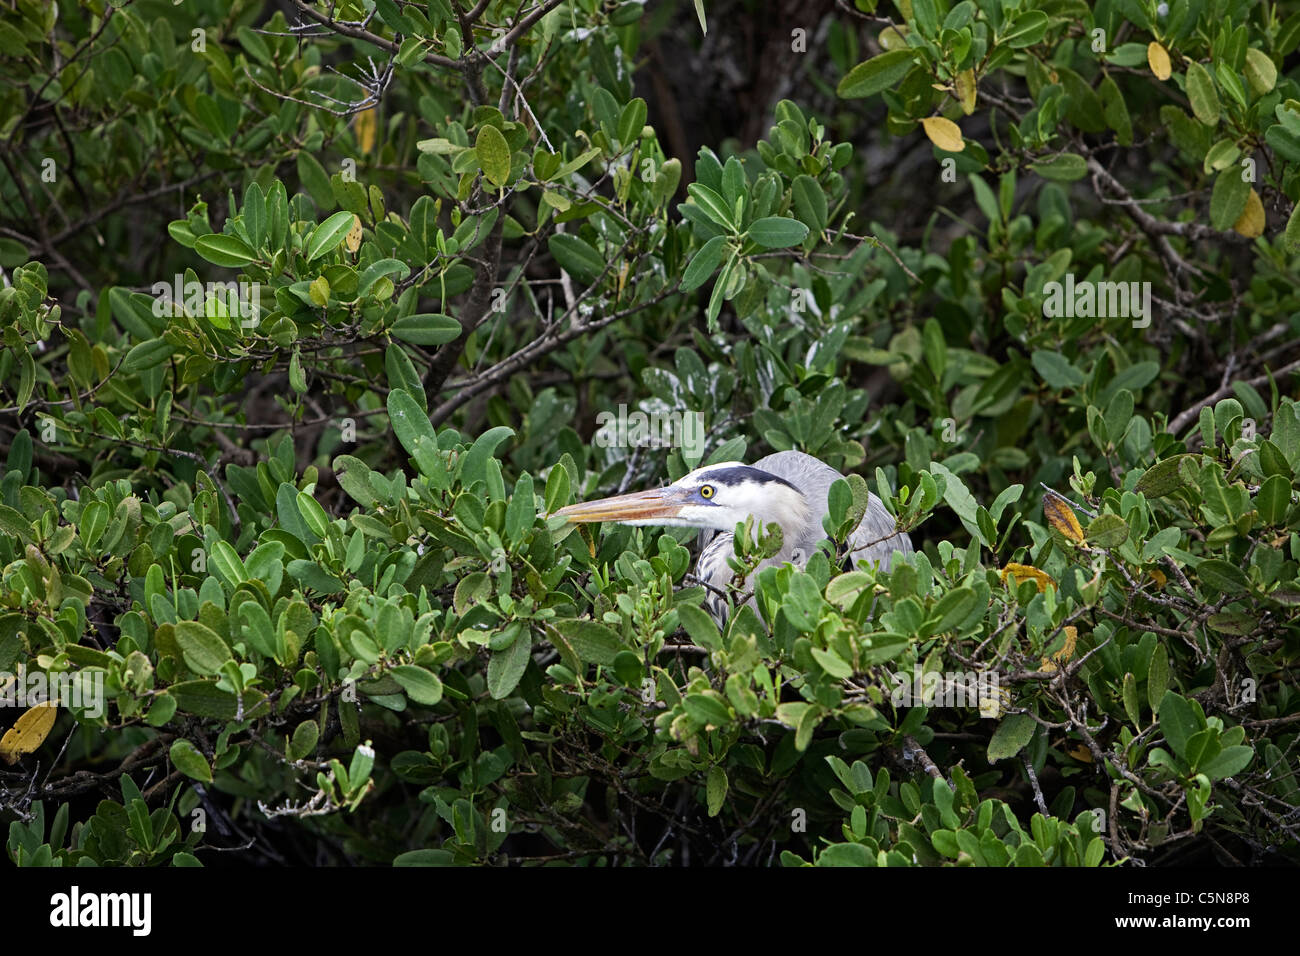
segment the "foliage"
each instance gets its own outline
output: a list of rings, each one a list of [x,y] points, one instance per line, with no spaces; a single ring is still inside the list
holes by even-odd
[[[223,846],[249,861],[584,864],[1049,865],[1297,858],[1300,411],[1295,396],[1300,230],[1300,86],[1283,68],[1300,43],[1300,13],[1282,3],[1043,0],[858,0],[787,23],[744,5],[537,0],[530,4],[344,0],[338,4],[136,0],[54,5],[18,0],[0,20],[0,242],[4,468],[0,483],[0,663],[11,699],[38,674],[66,689],[57,712],[8,706],[0,759],[10,858],[23,865],[195,865]],[[765,569],[721,628],[705,611],[686,530],[573,526],[548,515],[569,502],[679,477],[694,466],[794,447],[854,475],[832,493],[828,546],[802,568]],[[682,111],[731,70],[741,17],[756,23],[791,94],[759,103],[767,132],[684,150]],[[888,573],[835,560],[870,489],[918,545]],[[660,449],[612,439],[594,420],[623,404],[647,416],[702,415],[706,445]],[[914,687],[950,693],[971,675],[995,676],[996,693],[946,707],[909,696]],[[735,566],[751,569],[775,544],[745,528]],[[673,96],[663,50],[687,66],[688,96]]]

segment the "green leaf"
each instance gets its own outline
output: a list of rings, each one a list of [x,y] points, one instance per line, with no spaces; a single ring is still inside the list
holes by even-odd
[[[427,400],[421,378],[405,349],[396,343],[390,343],[385,352],[385,367],[389,389],[405,389],[427,411]]]
[[[425,438],[436,445],[436,434],[426,412],[415,399],[404,389],[395,388],[390,390],[387,401],[387,408],[391,425],[399,441],[408,454],[414,456],[418,439]]]
[[[522,540],[524,532],[532,527],[536,514],[532,476],[525,471],[520,477],[515,486],[507,508],[505,526],[506,537],[513,543]]]
[[[823,670],[831,677],[838,680],[848,679],[853,673],[853,667],[832,651],[815,647],[811,649],[811,656]]]
[[[1220,171],[1233,166],[1240,155],[1240,149],[1232,138],[1224,138],[1212,146],[1206,154],[1203,163],[1203,171],[1207,174]]]
[[[590,161],[601,154],[602,150],[598,147],[592,147],[575,158],[559,167],[552,176],[546,178],[551,181],[560,181],[587,165]]]
[[[1039,350],[1031,354],[1031,363],[1046,384],[1055,389],[1075,388],[1083,384],[1086,377],[1059,352]]]
[[[635,97],[625,105],[620,115],[618,125],[618,140],[625,147],[633,144],[639,139],[646,121],[648,109],[645,100],[639,97]]]
[[[476,482],[486,480],[487,460],[493,456],[497,447],[501,442],[515,434],[514,430],[506,426],[496,426],[481,435],[461,458],[460,476],[462,484],[469,486]]]
[[[241,218],[253,243],[254,252],[266,242],[267,216],[265,198],[260,185],[256,182],[251,182],[246,189],[241,210]],[[251,31],[247,31],[250,36],[255,36]],[[241,37],[245,29],[241,28]]]
[[[302,367],[300,349],[296,347],[292,353],[289,366],[288,375],[291,387],[297,394],[304,394],[307,390],[307,383],[305,373]]]
[[[328,529],[329,517],[321,505],[308,492],[299,492],[296,498],[297,507],[308,527],[319,537],[324,538]]]
[[[1168,651],[1163,644],[1157,643],[1153,651],[1148,669],[1147,684],[1147,700],[1153,714],[1159,715],[1160,706],[1168,689],[1170,669]]]
[[[696,722],[704,726],[712,725],[718,727],[726,726],[731,720],[731,714],[727,706],[715,698],[704,693],[692,693],[685,696],[683,703],[687,714]]]
[[[17,395],[17,408],[20,413],[26,408],[35,387],[35,363],[29,349],[25,347],[18,348],[17,352],[21,366],[19,384]]]
[[[335,249],[343,240],[354,224],[355,214],[344,209],[334,214],[316,227],[305,242],[305,258],[310,262]]]
[[[474,148],[479,164],[488,180],[497,187],[503,187],[509,179],[511,165],[509,147],[502,133],[493,125],[484,125],[477,134]]]
[[[1288,219],[1285,231],[1285,241],[1288,251],[1293,253],[1300,252],[1300,203],[1297,203]]]
[[[727,774],[722,767],[715,765],[709,769],[706,786],[707,812],[708,817],[716,817],[720,811],[728,792],[729,784]]]
[[[1103,79],[1098,91],[1103,104],[1103,113],[1106,124],[1115,132],[1116,141],[1124,146],[1131,146],[1133,141],[1131,117],[1121,90],[1113,78],[1108,73]]]
[[[830,845],[817,856],[817,867],[871,867],[876,865],[876,860],[867,846],[859,843],[842,843]],[[948,831],[938,831],[943,834]],[[957,856],[955,851],[952,856]]]
[[[1139,702],[1137,692],[1137,684],[1135,676],[1131,671],[1124,674],[1122,686],[1122,693],[1124,708],[1130,722],[1136,727],[1141,727]]]
[[[435,313],[421,313],[400,318],[392,325],[389,331],[396,338],[418,345],[440,345],[454,340],[462,333],[462,327],[458,321],[446,315]]]
[[[136,344],[127,354],[123,362],[123,370],[129,373],[142,371],[155,367],[169,359],[176,350],[176,346],[163,338],[156,338]]]
[[[1195,473],[1195,455],[1177,455],[1158,462],[1146,471],[1138,481],[1134,489],[1138,493],[1143,494],[1148,498],[1155,498],[1167,496],[1193,483]]]
[[[709,239],[694,256],[688,264],[682,276],[680,291],[686,293],[694,290],[704,283],[718,269],[728,238],[720,235]]]
[[[212,565],[224,582],[232,588],[247,580],[247,573],[243,563],[235,549],[227,542],[223,540],[216,540],[210,548],[210,557]]]
[[[1212,191],[1210,205],[1210,219],[1212,227],[1223,232],[1229,230],[1240,217],[1245,207],[1252,187],[1243,178],[1241,169],[1233,166],[1222,171],[1217,177]]]
[[[1200,122],[1212,127],[1219,122],[1220,105],[1213,79],[1210,74],[1199,62],[1191,61],[1188,66],[1186,77],[1186,89],[1193,112]]]
[[[1197,769],[1208,777],[1212,781],[1220,780],[1233,776],[1246,768],[1254,757],[1254,752],[1251,747],[1243,745],[1236,745],[1223,748],[1217,755],[1207,761],[1200,763]]]
[[[175,638],[184,658],[186,665],[197,674],[208,676],[218,674],[226,663],[231,660],[230,649],[217,633],[202,623],[191,621],[182,621],[174,625]]]
[[[1190,738],[1204,728],[1205,723],[1204,718],[1198,716],[1197,706],[1190,701],[1171,690],[1166,693],[1160,705],[1159,714],[1160,730],[1176,755],[1183,756]]]
[[[457,861],[451,851],[439,849],[423,849],[404,852],[393,859],[393,867],[433,867],[452,866]]]
[[[336,205],[330,185],[329,177],[320,163],[314,156],[304,150],[298,153],[296,162],[299,179],[317,206],[323,210],[332,208]]]
[[[314,534],[302,519],[297,507],[297,489],[290,482],[282,482],[277,489],[276,498],[276,516],[283,529],[296,538],[305,546],[309,546],[319,541],[319,537]]]
[[[978,594],[970,587],[960,587],[951,590],[939,600],[931,611],[926,625],[928,634],[940,634],[953,630],[961,625],[971,614],[978,604]]]
[[[193,744],[187,739],[177,739],[172,744],[169,751],[169,756],[173,765],[187,777],[207,783],[211,783],[213,779],[211,768],[208,762]]]
[[[246,601],[239,606],[238,616],[245,626],[243,635],[256,650],[265,656],[274,658],[276,654],[276,635],[267,612],[257,601]]]
[[[411,271],[410,266],[400,260],[390,258],[386,258],[366,266],[359,275],[357,293],[359,297],[367,295],[382,276],[397,275],[397,282],[407,277]]]
[[[437,705],[443,697],[443,684],[438,676],[423,667],[412,665],[399,665],[388,672],[403,689],[411,700],[417,703],[429,706]]]
[[[694,642],[709,650],[719,650],[722,644],[717,625],[712,617],[700,608],[680,603],[676,608],[679,622]]]
[[[1087,174],[1087,161],[1083,156],[1072,153],[1061,153],[1041,162],[1030,164],[1030,168],[1044,178],[1052,181],[1063,182],[1069,182],[1081,179]]]
[[[567,469],[561,465],[553,467],[547,479],[545,490],[545,508],[548,515],[569,503],[570,497],[570,481]]]
[[[1086,539],[1091,546],[1100,549],[1107,549],[1118,548],[1128,540],[1129,532],[1129,527],[1127,523],[1121,516],[1114,514],[1102,514],[1091,522],[1086,530]]]
[[[178,711],[196,716],[228,720],[234,717],[238,710],[238,702],[234,694],[218,688],[216,682],[207,680],[192,680],[171,685],[167,692],[175,699]],[[265,695],[259,691],[247,690],[242,696],[246,716],[256,716],[255,710],[265,702]]]
[[[804,240],[809,232],[808,226],[796,219],[774,216],[760,219],[751,224],[746,234],[749,239],[767,248],[783,248],[796,245]]]
[[[617,634],[605,625],[590,620],[561,619],[554,622],[555,627],[583,662],[601,665],[612,665],[617,654],[624,648]]]
[[[304,720],[294,730],[288,750],[291,759],[298,760],[302,759],[314,751],[319,740],[319,726],[316,720]]]
[[[548,240],[548,247],[552,255],[563,270],[585,285],[590,285],[596,282],[606,269],[607,262],[596,249],[578,236],[566,233],[555,233]]]
[[[195,251],[207,261],[219,266],[229,268],[237,268],[256,261],[258,257],[254,251],[238,237],[220,234],[210,234],[196,238],[194,246]]]
[[[1292,476],[1292,470],[1284,452],[1270,439],[1266,439],[1258,443],[1259,463],[1264,475],[1270,477],[1277,475],[1289,478]]]
[[[848,99],[867,97],[891,87],[909,71],[913,64],[913,53],[909,48],[886,52],[858,64],[849,71],[838,84],[837,93],[840,97]]]
[[[997,38],[998,44],[1005,44],[1015,49],[1021,49],[1039,43],[1045,35],[1049,22],[1047,14],[1039,10],[1031,10],[1022,13],[1015,18]]]
[[[820,233],[826,228],[828,221],[828,206],[825,192],[813,177],[805,174],[796,177],[792,184],[792,195],[795,214],[810,230]]]
[[[676,158],[670,158],[660,165],[653,184],[652,193],[656,207],[660,206],[670,198],[675,195],[681,179],[682,169],[681,161]]]
[[[515,689],[522,677],[531,658],[531,639],[526,630],[516,637],[509,647],[493,652],[489,662],[487,673],[487,684],[490,696],[496,700],[504,699]]]
[[[1291,484],[1289,480],[1280,475],[1273,475],[1265,480],[1257,493],[1256,502],[1260,517],[1267,525],[1280,525],[1284,523],[1291,501]]]
[[[1199,581],[1215,591],[1230,595],[1247,593],[1250,589],[1250,583],[1244,571],[1237,565],[1221,559],[1206,559],[1197,566],[1196,573]]]
[[[166,725],[173,717],[177,709],[177,703],[176,698],[166,691],[155,696],[152,704],[145,718],[146,722],[153,727],[160,727]]]
[[[731,232],[736,232],[736,227],[732,210],[725,199],[714,190],[700,183],[692,183],[688,188],[688,194],[693,201],[713,222]]]
[[[990,763],[1016,755],[1031,741],[1037,725],[1028,714],[1016,714],[1005,717],[992,736],[987,749],[987,757]]]
[[[95,500],[89,503],[82,511],[79,529],[80,536],[85,546],[93,548],[106,528],[109,520],[109,509],[104,502]],[[16,527],[6,525],[4,513],[13,510],[0,506],[0,526],[9,533],[25,537],[32,528],[17,511],[11,512],[21,524]]]
[[[1257,96],[1262,96],[1272,91],[1276,84],[1278,73],[1277,68],[1273,61],[1263,50],[1256,48],[1246,49],[1245,75],[1253,93]]]

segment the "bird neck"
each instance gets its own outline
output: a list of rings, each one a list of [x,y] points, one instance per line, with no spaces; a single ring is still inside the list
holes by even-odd
[[[766,526],[776,524],[782,528],[783,545],[777,556],[781,561],[788,560],[797,548],[807,553],[810,546],[815,546],[815,542],[824,536],[818,522],[815,535],[810,538],[807,532],[810,527],[810,507],[804,495],[788,487],[776,486],[769,491],[763,508],[755,509],[754,516]]]

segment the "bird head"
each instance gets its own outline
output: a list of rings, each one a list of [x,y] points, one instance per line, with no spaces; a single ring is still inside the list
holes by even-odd
[[[569,505],[554,513],[567,518],[570,523],[613,522],[629,525],[686,527],[704,530],[730,531],[751,515],[766,524],[778,523],[788,531],[809,521],[808,503],[802,492],[793,484],[768,472],[736,462],[727,462],[699,468],[666,487]]]

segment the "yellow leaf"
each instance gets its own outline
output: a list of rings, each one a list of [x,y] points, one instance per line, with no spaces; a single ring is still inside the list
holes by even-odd
[[[976,104],[977,84],[973,69],[968,69],[956,75],[955,82],[956,93],[964,114],[970,116],[973,112]]]
[[[1039,669],[1040,672],[1053,673],[1058,670],[1058,664],[1068,663],[1073,657],[1077,642],[1077,628],[1073,626],[1068,626],[1063,629],[1065,640],[1064,644],[1060,651],[1052,655],[1051,660],[1045,657],[1041,658],[1042,664]]]
[[[1067,626],[1063,628],[1065,638],[1065,642],[1062,649],[1052,657],[1058,661],[1067,662],[1072,659],[1076,648],[1077,640],[1077,627],[1073,626]]]
[[[1067,501],[1059,495],[1051,493],[1044,496],[1043,505],[1044,513],[1050,525],[1067,538],[1080,545],[1084,543],[1084,534],[1075,514]]]
[[[959,126],[954,122],[943,117],[926,117],[921,120],[926,136],[940,149],[951,152],[961,152],[964,148],[965,143]]]
[[[1263,234],[1266,218],[1261,199],[1257,192],[1251,188],[1244,210],[1233,227],[1236,232],[1248,238],[1255,238]]]
[[[901,25],[887,27],[878,35],[878,40],[882,49],[888,51],[907,48],[906,36],[908,31],[907,25]]]
[[[357,251],[362,240],[362,222],[359,216],[354,215],[354,222],[345,239],[346,248],[353,253]]]
[[[1172,73],[1170,58],[1168,52],[1160,43],[1153,41],[1148,45],[1147,55],[1148,63],[1154,75],[1161,81],[1168,80]]]
[[[313,303],[321,307],[325,307],[329,301],[330,288],[328,280],[323,276],[318,276],[309,286],[309,296]]]
[[[354,121],[354,130],[359,148],[362,153],[368,153],[373,149],[377,137],[378,123],[376,107],[356,114]]]
[[[1065,751],[1068,755],[1081,762],[1090,763],[1094,760],[1091,752],[1086,745],[1079,743],[1071,750]]]
[[[1152,569],[1148,571],[1149,577],[1154,581],[1159,589],[1163,589],[1167,582],[1167,578],[1164,573],[1157,569]]]
[[[21,756],[35,751],[43,743],[53,726],[57,715],[57,705],[47,701],[34,706],[18,717],[15,723],[0,739],[0,757],[9,765],[15,764]]]
[[[1014,699],[1009,688],[999,686],[989,694],[981,694],[979,704],[979,713],[982,718],[996,718],[1012,706]]]
[[[1015,563],[1008,563],[1000,573],[1001,579],[1005,583],[1009,575],[1014,578],[1017,586],[1021,581],[1032,580],[1036,582],[1039,592],[1045,591],[1048,585],[1056,586],[1056,582],[1045,572],[1033,566]]]

